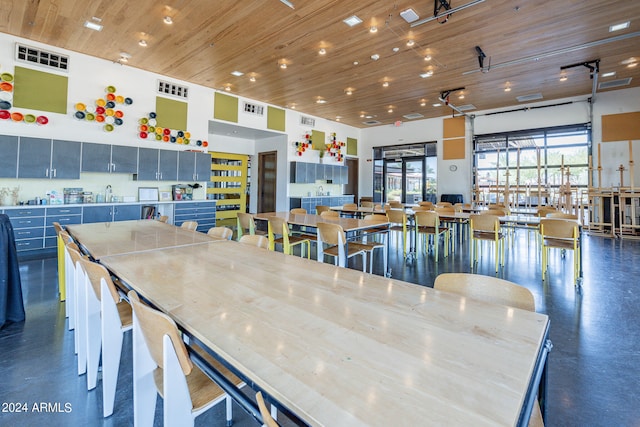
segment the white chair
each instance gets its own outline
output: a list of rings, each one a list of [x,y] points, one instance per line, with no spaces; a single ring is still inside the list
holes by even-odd
[[[199,368],[191,362],[187,350],[174,321],[163,313],[141,303],[136,291],[129,291],[128,296],[133,309],[133,338],[134,426],[153,426],[156,399],[159,392],[163,398],[164,418],[164,426],[193,426],[195,418],[216,404],[226,400],[227,414],[227,425],[231,425],[232,420],[231,403],[229,396]],[[219,363],[216,368],[231,381],[239,387],[243,383]]]
[[[63,250],[62,252],[64,268],[63,274],[64,278],[65,310],[65,317],[69,319],[68,326],[69,331],[75,329],[75,314],[72,309],[74,304],[72,292],[73,288],[73,280],[75,280],[75,269],[69,255],[66,245],[71,244],[73,248],[79,251],[79,248],[68,233],[64,230],[59,233],[59,239],[62,240],[62,246]],[[62,273],[58,272],[59,276]]]
[[[68,271],[73,271],[73,277],[71,280],[73,283],[71,293],[73,297],[74,335],[74,341],[75,351],[77,355],[77,367],[78,375],[82,375],[86,373],[87,359],[87,349],[85,337],[86,331],[86,293],[87,279],[86,274],[81,264],[82,254],[71,245],[67,245],[67,251],[69,255],[72,267]]]
[[[124,335],[125,332],[132,329],[132,314],[131,307],[126,301],[122,299],[106,268],[102,265],[83,258],[81,262],[89,281],[86,294],[86,316],[87,376],[87,387],[89,391],[96,387],[99,362],[102,353],[103,416],[108,418],[113,412],[116,389]]]

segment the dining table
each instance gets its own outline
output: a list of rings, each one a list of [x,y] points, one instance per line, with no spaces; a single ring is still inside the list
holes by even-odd
[[[197,344],[221,362],[300,425],[333,426],[447,425],[452,426],[526,426],[537,395],[544,410],[549,323],[547,315],[480,301],[418,285],[270,251],[232,241],[221,241],[102,256],[99,261],[148,303],[172,317],[192,344]],[[223,388],[259,421],[260,417],[250,398],[223,381]],[[80,240],[84,247],[96,247],[97,235],[86,235]],[[215,379],[220,373],[197,357],[196,362]]]

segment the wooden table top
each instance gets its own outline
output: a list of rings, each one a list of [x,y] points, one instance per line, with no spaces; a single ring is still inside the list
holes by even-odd
[[[102,263],[232,366],[311,426],[457,425],[461,426],[516,425],[548,326],[548,317],[542,314],[475,301],[429,288],[237,243],[226,241],[217,243],[164,249],[102,258]]]
[[[384,222],[375,222],[354,218],[330,217],[324,217],[319,215],[309,214],[295,214],[288,212],[269,212],[265,213],[253,214],[254,218],[260,220],[268,220],[270,217],[275,216],[283,218],[291,225],[296,225],[316,228],[318,222],[332,223],[341,225],[344,231],[348,233],[358,231],[363,231],[369,228],[378,228],[387,224],[389,224]]]
[[[153,220],[136,220],[132,221],[123,221],[67,225],[66,227],[71,235],[82,244],[84,248],[96,259],[100,259],[106,256],[115,255],[172,247],[206,243],[224,240],[201,233],[188,230],[168,224]]]

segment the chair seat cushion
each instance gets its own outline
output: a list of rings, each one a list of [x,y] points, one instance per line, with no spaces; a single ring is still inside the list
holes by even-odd
[[[289,241],[290,245],[300,244],[304,242],[309,240],[310,239],[300,236],[289,236]]]
[[[363,246],[356,243],[348,243],[348,249],[347,258],[367,251],[368,249]],[[323,253],[333,256],[338,256],[338,246],[334,245],[323,249]]]

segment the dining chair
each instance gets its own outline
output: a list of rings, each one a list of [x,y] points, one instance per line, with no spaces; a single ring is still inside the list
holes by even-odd
[[[396,209],[398,208],[402,208],[403,206],[401,202],[396,200],[391,200],[393,201],[389,201],[388,203],[391,207]]]
[[[358,209],[358,205],[355,203],[346,203],[341,207],[344,209],[354,210]]]
[[[132,316],[131,305],[122,298],[107,269],[100,264],[83,257],[81,262],[89,280],[86,297],[86,324],[87,368],[87,389],[91,390],[96,388],[100,358],[102,362],[102,373],[103,417],[108,417],[113,414],[118,375],[124,337],[124,333],[132,329]]]
[[[81,251],[66,230],[62,230],[59,234],[58,238],[62,241],[64,266],[64,278],[65,310],[65,317],[68,318],[68,329],[73,330],[75,326],[75,318],[74,297],[75,267],[66,246],[69,245],[78,251]]]
[[[573,268],[574,272],[574,284],[576,284],[580,273],[580,257],[581,257],[579,240],[580,238],[579,224],[576,220],[551,218],[541,218],[539,228],[541,240],[542,258],[542,267],[543,279],[548,270],[550,248],[561,249],[563,258],[567,250],[574,250]]]
[[[500,265],[504,266],[504,233],[502,233],[499,217],[495,215],[477,214],[471,214],[469,220],[471,241],[469,245],[470,251],[470,260],[472,270],[478,261],[478,241],[490,241],[494,243],[495,247],[495,271],[498,273]]]
[[[348,259],[361,254],[362,260],[362,270],[366,272],[366,266],[367,248],[363,245],[356,242],[350,242],[346,245],[346,234],[343,228],[338,224],[318,222],[317,227],[318,240],[317,259],[320,262],[324,262],[324,255],[328,255],[334,257],[334,264],[346,268]],[[325,247],[325,244],[330,246]]]
[[[256,394],[256,399],[263,422],[263,426],[270,427],[279,427],[278,423],[275,420],[267,408],[263,397],[261,392],[259,390]]]
[[[75,351],[77,355],[77,369],[78,375],[82,375],[86,373],[87,357],[87,352],[85,336],[86,332],[86,294],[87,280],[86,273],[81,263],[82,255],[79,250],[74,248],[72,244],[68,244],[67,249],[73,268],[73,308],[75,324],[74,329],[74,341]]]
[[[283,252],[290,255],[293,255],[293,248],[299,244],[302,248],[306,245],[306,254],[307,258],[310,258],[311,247],[310,246],[310,239],[291,234],[289,226],[286,220],[280,217],[273,216],[268,219],[268,230],[269,250],[274,251],[276,244],[281,244],[283,247]],[[303,248],[301,249],[302,255],[305,253]]]
[[[449,253],[449,245],[450,231],[448,227],[442,227],[438,213],[429,211],[420,211],[415,213],[415,223],[417,235],[424,235],[423,241],[423,245],[425,256],[428,252],[429,240],[433,240],[433,247],[435,260],[438,261],[439,242],[441,236],[444,237],[444,257],[447,257]]]
[[[256,235],[258,234],[250,235],[252,234],[247,234],[240,237],[239,243],[251,245],[256,246],[260,248],[267,249],[269,248],[269,242],[268,238],[262,235]]]
[[[160,222],[167,223],[168,221],[168,217],[167,215],[163,215],[161,216],[156,220]]]
[[[196,230],[198,226],[198,222],[196,221],[186,221],[181,224],[181,228],[188,229],[186,230],[196,231]]]
[[[292,208],[290,211],[290,213],[295,214],[307,214],[307,210],[304,208]]]
[[[133,310],[133,360],[134,394],[134,426],[149,426],[153,425],[157,393],[163,397],[164,426],[193,426],[195,418],[219,402],[227,400],[227,425],[232,425],[231,398],[195,364],[190,359],[185,344],[175,323],[169,316],[142,303],[134,290],[128,292],[129,301]],[[235,385],[239,386],[243,383],[218,362],[211,361],[220,372]]]
[[[436,207],[453,207],[453,204],[450,202],[441,201],[436,203]]]
[[[239,212],[237,214],[237,236],[238,242],[244,234],[254,235],[266,235],[263,231],[256,229],[255,221],[252,214]]]
[[[325,205],[316,205],[315,210],[316,208],[316,214],[321,216],[322,212],[329,211],[330,209],[330,207]]]
[[[361,207],[372,208],[374,207],[374,202],[370,201],[361,201],[360,204]]]
[[[389,228],[390,232],[396,233],[396,247],[398,247],[397,240],[398,242],[398,237],[402,237],[403,256],[406,257],[407,255],[407,247],[408,223],[408,219],[406,214],[403,210],[397,209],[389,209],[385,212],[391,224]]]
[[[339,212],[331,210],[327,210],[320,213],[320,216],[323,217],[328,218],[326,217],[333,218],[339,218]]]
[[[216,237],[222,239],[231,240],[233,235],[233,230],[227,227],[221,226],[217,227],[213,227],[208,230],[207,235],[214,237]]]
[[[578,216],[579,215],[560,212],[550,212],[546,214],[546,218],[566,219],[579,220]]]
[[[66,297],[65,290],[65,283],[64,242],[60,236],[60,232],[65,231],[59,222],[52,222],[52,224],[56,233],[57,255],[58,281],[58,289],[60,301],[65,301]]]
[[[432,202],[428,201],[422,201],[418,202],[419,207],[420,206],[429,208],[429,210],[432,210],[434,206]]]
[[[460,295],[476,300],[508,306],[530,311],[535,311],[535,301],[532,293],[526,288],[515,283],[509,281],[494,277],[476,274],[458,273],[445,273],[437,276],[434,283],[434,289],[441,291],[454,293]],[[529,421],[529,427],[544,427],[544,423],[538,401],[535,401]]]
[[[382,252],[383,266],[383,274],[386,274],[387,270],[387,245],[386,240],[388,237],[388,227],[382,227],[378,228],[368,229],[364,237],[363,235],[363,240],[356,243],[366,248],[367,256],[369,259],[369,272],[373,275],[373,265],[374,253],[375,251]],[[389,221],[386,215],[366,215],[363,219],[363,221],[373,223],[388,223]],[[365,239],[367,234],[372,234],[375,236],[382,236],[382,240],[378,241],[374,239]]]

